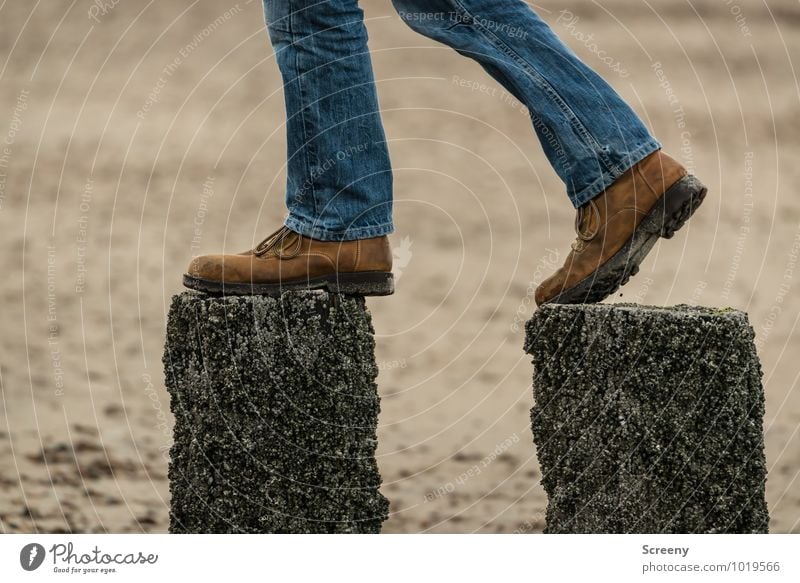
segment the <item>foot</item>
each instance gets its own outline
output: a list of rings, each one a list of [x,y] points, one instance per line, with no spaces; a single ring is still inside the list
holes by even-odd
[[[321,241],[300,235],[282,226],[252,250],[238,254],[221,254],[200,256],[193,259],[182,281],[187,288],[205,292],[232,295],[276,295],[289,290],[325,289],[331,292],[359,295],[391,295],[394,290],[391,247],[386,236],[350,241]]]
[[[537,305],[548,303],[590,303],[602,301],[638,272],[640,264],[659,237],[671,238],[703,202],[707,189],[679,163],[658,150],[638,163],[624,174],[602,193],[579,209],[576,218],[577,238],[563,266],[537,288],[535,295]]]

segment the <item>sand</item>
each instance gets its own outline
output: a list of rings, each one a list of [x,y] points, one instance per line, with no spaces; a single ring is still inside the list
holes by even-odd
[[[3,235],[0,337],[0,529],[4,532],[165,532],[168,522],[167,452],[172,424],[160,363],[168,302],[181,288],[180,277],[192,253],[244,250],[276,228],[284,213],[285,146],[281,81],[264,32],[260,2],[117,2],[102,10],[88,0],[72,4],[6,2],[0,9],[0,105],[0,230]],[[382,401],[378,459],[392,511],[384,532],[541,532],[546,501],[529,426],[531,364],[522,350],[522,324],[533,312],[532,290],[565,257],[572,239],[573,210],[537,142],[523,109],[475,64],[405,28],[388,1],[363,1],[395,173],[397,294],[368,301],[376,325]],[[800,228],[798,84],[791,56],[800,54],[799,8],[699,0],[691,2],[609,0],[601,3],[545,1],[538,10],[586,62],[597,69],[634,105],[664,144],[711,188],[699,215],[672,240],[660,242],[635,279],[610,301],[730,306],[750,312],[764,369],[769,502],[772,532],[800,532],[800,393],[797,386]]]

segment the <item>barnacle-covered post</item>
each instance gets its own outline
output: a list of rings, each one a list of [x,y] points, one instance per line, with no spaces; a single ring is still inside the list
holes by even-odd
[[[387,515],[388,503],[378,490],[381,482],[375,459],[377,417],[379,409],[372,323],[363,298],[310,292],[288,292],[280,296],[217,297],[191,292],[174,296],[168,319],[164,366],[175,426],[169,473],[171,492],[170,532],[178,533],[378,533]]]
[[[546,516],[546,533],[767,533],[769,520],[765,498],[766,470],[763,435],[764,396],[761,381],[761,369],[747,315],[737,310],[681,306],[663,308],[634,305],[543,305],[527,324],[525,349],[534,357],[532,428],[549,503]]]

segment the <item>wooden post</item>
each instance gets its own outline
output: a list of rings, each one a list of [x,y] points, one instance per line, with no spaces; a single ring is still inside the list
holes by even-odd
[[[189,292],[174,296],[169,315],[164,362],[175,425],[169,472],[171,495],[170,532],[181,533],[378,533],[388,511],[388,501],[379,493],[380,478],[375,459],[377,417],[379,409],[372,323],[363,298],[316,292],[288,292],[279,297],[218,297]]]
[[[594,305],[545,305],[528,321],[525,350],[532,355],[535,368],[532,429],[543,476],[541,480],[549,498],[546,533],[767,533],[769,520],[765,497],[766,469],[763,436],[764,395],[761,383],[761,368],[753,342],[754,334],[745,313],[733,310],[683,306],[664,308],[633,305],[598,304]]]

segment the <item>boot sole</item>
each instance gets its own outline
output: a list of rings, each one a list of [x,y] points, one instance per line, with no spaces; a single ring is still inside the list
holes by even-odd
[[[635,230],[631,237],[622,248],[597,270],[572,287],[563,291],[553,298],[543,303],[567,304],[599,302],[615,292],[628,282],[630,278],[638,273],[640,264],[655,244],[659,237],[672,238],[675,232],[681,228],[701,205],[707,193],[707,188],[694,176],[686,175],[669,188]]]
[[[356,273],[341,273],[315,278],[277,283],[223,282],[194,277],[188,274],[183,275],[183,285],[190,289],[216,295],[265,295],[276,296],[288,291],[319,290],[325,290],[331,293],[366,296],[386,296],[394,293],[394,281],[392,272],[360,272]]]

